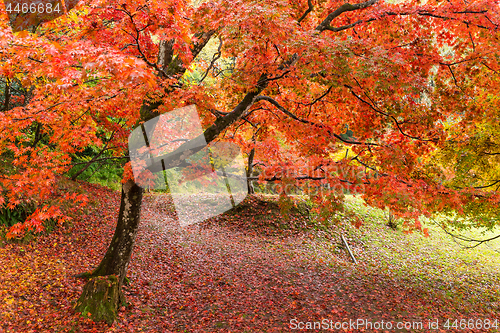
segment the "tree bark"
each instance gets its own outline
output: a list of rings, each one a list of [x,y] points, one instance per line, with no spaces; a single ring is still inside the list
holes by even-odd
[[[396,220],[392,214],[392,213],[389,208],[388,217],[387,227],[388,225],[392,230],[397,230],[398,224]]]
[[[249,154],[248,158],[247,177],[248,193],[251,195],[255,193],[253,184],[253,180],[249,178],[252,176],[253,170],[253,163],[255,152],[255,148],[252,148],[252,149]]]
[[[103,259],[97,268],[92,272],[77,275],[77,277],[86,277],[90,279],[85,286],[82,294],[75,307],[77,311],[90,314],[95,321],[104,320],[111,323],[116,316],[118,304],[124,301],[121,289],[124,281],[139,223],[143,189],[130,179],[122,187],[122,193],[120,209],[117,225],[113,238]],[[262,74],[256,85],[229,114],[216,120],[204,133],[184,144],[176,150],[164,156],[157,158],[159,163],[148,168],[152,173],[154,168],[170,168],[174,167],[187,158],[186,152],[195,153],[194,149],[184,152],[183,147],[191,145],[198,147],[196,143],[203,139],[205,140],[205,146],[214,140],[220,133],[242,117],[249,109],[255,101],[256,97],[266,88],[269,82],[267,74]],[[158,115],[158,109],[163,101],[159,100],[152,103],[144,103],[141,109],[141,121],[148,121]],[[205,33],[196,34],[200,40],[192,45],[192,52],[194,56],[202,50],[216,30]],[[161,68],[165,68],[165,63],[169,58],[169,42],[161,43],[159,64]],[[185,71],[187,67],[177,63],[175,59],[171,59],[168,69],[168,74],[172,73],[171,68],[175,74],[180,75]],[[118,297],[109,297],[114,294],[117,287]],[[117,277],[115,283],[113,277]]]
[[[100,264],[92,273],[93,276],[116,275],[119,279],[120,286],[122,285],[130,259],[139,224],[141,205],[143,193],[143,189],[136,184],[133,180],[128,180],[122,187],[122,194],[117,226],[112,240],[105,255]]]
[[[104,257],[99,265],[93,272],[79,275],[82,277],[89,277],[91,278],[84,287],[84,291],[77,303],[76,310],[83,313],[90,313],[92,318],[96,321],[103,320],[108,322],[113,321],[116,316],[118,306],[125,301],[121,289],[125,278],[138,228],[139,224],[143,189],[136,184],[133,180],[128,180],[122,187],[122,191],[121,202],[117,224],[113,238]],[[109,279],[101,279],[97,277],[106,276]]]
[[[118,305],[123,298],[117,277],[113,275],[108,276],[101,276],[92,278],[84,287],[82,294],[75,306],[75,310],[83,315],[91,318],[95,321],[105,321],[109,324],[112,324],[116,318],[118,309]]]

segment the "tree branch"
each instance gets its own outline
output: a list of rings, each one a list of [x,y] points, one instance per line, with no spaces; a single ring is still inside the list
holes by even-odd
[[[229,113],[223,117],[219,118],[199,136],[183,144],[174,151],[164,155],[153,158],[149,167],[145,169],[153,173],[179,166],[186,159],[190,156],[201,150],[214,140],[222,132],[248,112],[250,108],[255,102],[256,97],[267,87],[268,83],[267,74],[262,74],[255,87],[249,92],[245,96],[239,104]]]
[[[339,16],[345,12],[359,10],[369,7],[373,5],[379,1],[377,0],[369,0],[364,2],[352,5],[353,4],[346,3],[341,6],[333,12],[328,15],[316,28],[315,30],[321,32],[325,30],[329,30],[328,27],[330,27],[332,21]]]
[[[415,140],[423,141],[436,142],[436,139],[425,139],[408,134],[404,132],[400,125],[401,125],[402,122],[400,122],[393,116],[376,108],[375,105],[367,101],[357,94],[354,91],[352,87],[348,85],[343,85],[350,90],[351,94],[355,97],[360,101],[369,106],[370,108],[371,109],[377,113],[389,118],[392,119],[396,126],[398,130],[402,135]],[[369,99],[369,96],[365,94]]]
[[[456,21],[469,25],[475,26],[482,29],[490,30],[492,28],[479,24],[475,24],[470,21],[465,20],[453,17],[451,17],[435,14],[428,11],[418,10],[413,12],[389,12],[383,13],[379,16],[382,17],[387,15],[392,16],[405,16],[414,14],[422,16],[437,18],[445,20],[449,20]],[[499,27],[498,25],[493,23],[485,14],[484,16],[493,26],[496,31]],[[472,12],[452,12],[452,14],[460,14],[458,13],[467,14],[475,14]]]
[[[85,164],[92,162],[93,163],[107,160],[114,159],[127,159],[130,157],[128,156],[124,156],[120,157],[108,157],[97,159],[87,162],[80,162],[71,164],[73,165],[73,166]]]
[[[300,118],[293,114],[283,107],[275,100],[270,97],[266,96],[257,96],[256,101],[264,100],[272,104],[281,111],[293,119],[305,124],[310,124],[322,128],[326,127],[324,125],[315,123],[311,121]],[[328,129],[328,133],[344,143],[360,145],[367,145],[378,146],[380,144],[363,142],[353,141],[343,139],[340,135],[333,133]]]
[[[500,238],[500,234],[489,238],[480,240],[481,239],[476,239],[469,237],[455,234],[449,231],[443,226],[435,221],[433,222],[438,225],[445,233],[452,237],[455,242],[462,247],[468,249],[476,248],[480,245],[494,240]],[[477,244],[469,245],[465,245],[458,242],[457,240],[458,240],[470,243],[475,243]],[[499,252],[500,252],[499,250],[493,249],[494,251]]]
[[[107,150],[107,148],[115,133],[115,131],[113,131],[110,136],[110,137],[107,141],[103,149],[95,156],[88,162],[85,162],[88,164],[80,170],[74,175],[70,178],[74,181],[94,163],[95,163],[100,156]],[[104,159],[100,159],[98,160],[102,160]]]
[[[219,36],[219,44],[217,52],[213,55],[211,62],[209,66],[203,76],[198,83],[199,84],[201,84],[207,76],[209,72],[213,67],[214,66],[216,61],[221,57],[222,53],[221,54],[222,44],[222,40]]]
[[[308,0],[308,8],[304,13],[298,20],[299,25],[307,16],[313,9],[312,1],[310,0]]]
[[[359,20],[351,24],[346,25],[338,27],[334,27],[328,26],[324,29],[326,30],[336,32],[342,31],[353,27],[359,24],[364,23],[375,21],[374,17],[370,19],[366,20]]]

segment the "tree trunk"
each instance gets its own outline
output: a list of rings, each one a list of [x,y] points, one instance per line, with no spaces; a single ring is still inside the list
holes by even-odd
[[[117,225],[114,236],[102,261],[94,271],[77,275],[77,277],[86,277],[90,279],[85,286],[82,294],[76,304],[75,309],[85,315],[90,313],[90,317],[95,321],[103,320],[109,323],[115,320],[118,306],[124,299],[121,289],[130,259],[139,223],[143,189],[130,179],[122,187],[122,195]],[[183,65],[179,57],[173,57],[173,43],[166,41],[160,44],[158,63],[160,69],[159,76],[167,76],[182,75],[188,67]],[[140,113],[141,117],[136,126],[138,126],[140,121],[145,122],[159,115],[158,108],[164,103],[160,100],[153,102],[147,101],[142,105]],[[195,33],[196,40],[191,46],[191,52],[194,58],[202,50],[216,30],[205,32]],[[253,95],[245,99],[246,103],[240,103],[237,108],[239,116],[250,107],[254,99]],[[212,126],[211,130],[212,136],[208,143],[219,133]],[[238,118],[233,116],[225,124],[225,128]],[[261,90],[253,93],[258,94]]]
[[[394,230],[397,230],[398,224],[396,220],[389,209],[388,218],[387,226]]]
[[[104,257],[99,265],[93,272],[79,275],[82,277],[89,277],[91,278],[87,283],[81,296],[77,302],[75,309],[83,314],[90,313],[91,318],[95,321],[105,320],[107,322],[113,322],[116,315],[119,304],[125,301],[121,290],[126,274],[138,228],[140,217],[143,189],[136,184],[133,180],[128,180],[122,187],[122,191],[121,202],[117,225],[113,238]],[[98,278],[103,276],[107,277],[106,279]]]
[[[249,178],[252,176],[253,170],[253,163],[255,152],[255,148],[253,148],[250,152],[248,158],[247,177],[248,193],[251,195],[255,193],[253,184],[253,180]]]
[[[81,312],[83,316],[92,318],[95,321],[105,321],[109,324],[113,323],[117,315],[118,305],[123,297],[117,278],[114,274],[109,276],[100,276],[91,278],[84,287],[82,294],[75,307],[77,312]]]

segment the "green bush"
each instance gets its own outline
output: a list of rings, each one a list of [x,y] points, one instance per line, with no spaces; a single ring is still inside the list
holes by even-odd
[[[28,216],[32,214],[35,210],[35,206],[32,204],[20,204],[15,207],[11,209],[5,206],[0,209],[0,224],[9,228],[15,224],[24,222]]]

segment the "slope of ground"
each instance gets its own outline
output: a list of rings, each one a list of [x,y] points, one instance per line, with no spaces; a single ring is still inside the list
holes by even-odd
[[[129,270],[130,285],[124,289],[129,305],[120,309],[119,318],[111,327],[83,319],[72,313],[72,305],[81,291],[84,281],[73,278],[74,274],[92,269],[103,255],[114,230],[120,194],[97,186],[87,186],[96,204],[73,225],[41,237],[28,244],[4,244],[0,249],[0,332],[285,332],[319,320],[324,325],[352,321],[344,331],[357,332],[369,325],[394,322],[394,329],[365,329],[370,332],[396,331],[429,332],[429,321],[437,321],[441,330],[448,319],[474,319],[474,326],[455,331],[466,332],[494,332],[498,330],[472,329],[479,323],[500,320],[498,308],[498,283],[488,266],[482,266],[483,258],[470,268],[470,277],[461,279],[448,272],[461,256],[451,252],[447,258],[441,255],[438,247],[425,246],[427,253],[415,253],[414,240],[402,236],[372,222],[360,230],[334,227],[330,233],[303,231],[300,209],[285,219],[280,217],[272,200],[252,199],[240,208],[203,223],[181,228],[177,227],[171,205],[150,194],[145,197],[143,218]],[[338,236],[341,232],[346,234],[360,263],[356,267],[339,245]],[[395,330],[396,321],[416,326],[410,329]],[[423,274],[434,269],[434,275],[416,276],[418,265],[425,267]],[[366,220],[377,220],[377,214],[366,210]],[[363,325],[356,329],[351,324],[357,320]],[[454,296],[460,289],[464,292],[460,299]],[[412,255],[414,266],[409,265]]]

